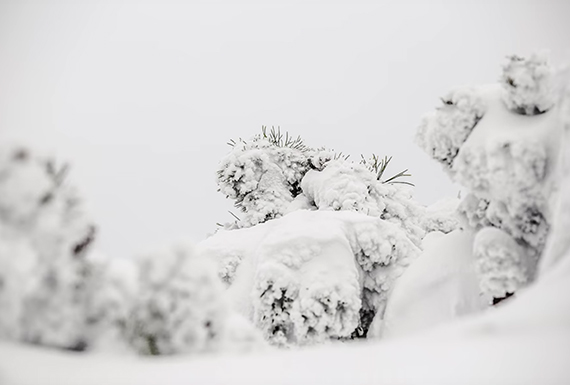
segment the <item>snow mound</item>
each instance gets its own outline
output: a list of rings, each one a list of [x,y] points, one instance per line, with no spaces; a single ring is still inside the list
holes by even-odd
[[[198,245],[199,253],[217,262],[219,271],[223,271],[228,260],[239,254],[241,262],[235,271],[235,278],[227,290],[227,296],[236,309],[252,321],[264,332],[266,339],[277,345],[297,344],[302,345],[325,341],[330,339],[349,338],[358,326],[368,329],[368,325],[362,325],[361,312],[365,310],[382,315],[388,295],[396,279],[420,251],[397,225],[381,219],[350,211],[296,211],[280,218],[248,229],[221,231]]]
[[[375,320],[372,328],[375,336],[380,336],[384,338],[400,336],[428,329],[466,315],[482,311],[485,305],[481,298],[475,268],[474,260],[471,251],[473,240],[473,233],[465,231],[456,230],[448,234],[440,234],[433,240],[427,240],[428,245],[417,259],[412,262],[410,266],[396,283],[395,287],[388,300],[383,322]]]

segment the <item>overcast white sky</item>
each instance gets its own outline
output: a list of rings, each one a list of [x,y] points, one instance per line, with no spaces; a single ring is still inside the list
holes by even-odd
[[[29,2],[0,0],[0,139],[30,143],[72,162],[73,178],[85,194],[101,230],[99,247],[112,255],[127,255],[183,237],[199,240],[215,229],[215,222],[229,221],[232,204],[216,191],[215,168],[228,149],[228,138],[251,137],[264,125],[278,125],[295,135],[300,134],[309,145],[330,147],[358,158],[360,154],[393,155],[392,171],[410,168],[418,200],[426,204],[457,193],[442,170],[413,144],[412,138],[421,116],[439,103],[439,96],[455,85],[495,82],[505,55],[513,53],[524,55],[536,50],[549,49],[554,64],[570,63],[570,1],[480,1],[276,2],[116,2]]]

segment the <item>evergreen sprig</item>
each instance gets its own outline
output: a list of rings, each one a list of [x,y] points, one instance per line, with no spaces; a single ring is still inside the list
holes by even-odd
[[[381,180],[392,158],[391,156],[382,158],[373,153],[370,160],[366,160],[362,154],[360,163],[364,165],[372,172],[376,173],[376,179],[383,183],[396,184],[396,183],[409,185],[414,187],[414,184],[410,182],[406,181],[398,180],[399,178],[408,177],[412,176],[408,172],[408,168],[398,173],[387,179]]]
[[[287,131],[283,134],[280,129],[279,125],[276,130],[274,126],[272,126],[268,134],[267,130],[267,126],[262,126],[262,132],[261,137],[268,140],[272,144],[278,147],[287,147],[295,149],[301,151],[305,151],[309,149],[304,143],[300,136],[297,136],[297,138],[291,137]]]

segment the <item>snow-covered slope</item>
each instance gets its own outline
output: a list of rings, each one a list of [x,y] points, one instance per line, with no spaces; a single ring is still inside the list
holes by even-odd
[[[567,364],[570,353],[570,310],[568,294],[570,290],[570,253],[566,253],[555,269],[547,273],[513,301],[508,301],[494,311],[434,330],[430,333],[388,341],[315,348],[301,351],[275,351],[246,356],[209,356],[148,359],[138,358],[66,353],[3,343],[0,347],[0,383],[7,385],[61,385],[188,384],[296,384],[350,384],[354,385],[383,384],[478,384],[558,385],[570,382],[570,369]]]

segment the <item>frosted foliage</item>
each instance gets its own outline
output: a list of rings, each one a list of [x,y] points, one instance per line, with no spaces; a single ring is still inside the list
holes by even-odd
[[[413,242],[419,246],[425,233],[421,225],[421,220],[424,210],[420,205],[413,200],[407,188],[400,185],[386,184],[376,179],[376,175],[364,165],[343,160],[331,160],[322,171],[312,170],[307,173],[301,182],[302,194],[320,210],[335,210],[356,211],[374,217],[378,217],[397,224],[402,227]]]
[[[107,351],[114,350],[127,351],[131,350],[123,337],[125,322],[128,318],[131,307],[135,300],[136,295],[137,273],[136,266],[130,259],[116,258],[106,258],[93,260],[94,269],[93,276],[95,277],[92,292],[88,299],[88,319],[93,326],[90,332],[90,348],[94,350],[102,350]]]
[[[457,181],[472,190],[474,194],[489,195],[493,197],[486,209],[486,218],[489,223],[504,229],[516,239],[523,240],[538,251],[544,246],[549,228],[544,216],[547,204],[547,197],[544,191],[544,182],[546,175],[546,151],[542,145],[533,141],[502,140],[485,147],[479,146],[466,147],[459,155],[454,166]]]
[[[460,203],[457,210],[460,220],[466,228],[479,229],[493,224],[490,221],[487,217],[487,211],[490,203],[488,199],[480,198],[470,192]],[[500,225],[498,222],[496,225]]]
[[[298,186],[303,175],[308,169],[308,159],[304,151],[295,148],[275,146],[264,138],[256,137],[253,141],[236,143],[229,154],[221,161],[217,174],[217,180],[220,191],[228,197],[236,200],[236,204],[245,213],[238,224],[241,227],[249,227],[283,215],[288,205],[297,194]]]
[[[0,310],[0,338],[5,339],[18,339],[20,335],[21,323],[18,321],[23,313],[23,299],[26,294],[27,288],[25,283],[33,273],[34,269],[37,264],[37,255],[27,240],[27,239],[16,234],[3,224],[0,227]]]
[[[258,251],[259,264],[255,275],[253,292],[254,322],[264,332],[267,339],[276,345],[284,345],[289,343],[308,344],[319,342],[332,338],[348,337],[358,327],[358,314],[360,307],[360,292],[357,269],[352,252],[348,243],[337,226],[307,217],[312,224],[321,227],[318,237],[313,237],[300,231],[295,231],[294,227],[285,225],[280,234],[268,234]],[[291,225],[299,219],[292,218]]]
[[[542,144],[527,140],[506,139],[497,141],[488,146],[474,146],[466,147],[459,155],[453,168],[457,172],[456,181],[476,192],[492,191],[493,196],[499,199],[507,199],[508,191],[514,189],[521,192],[531,189],[540,190],[538,185],[543,181],[546,175],[546,151]]]
[[[396,280],[404,271],[411,261],[419,255],[419,250],[404,233],[399,226],[382,220],[371,220],[354,223],[349,236],[350,243],[358,264],[363,272],[363,310],[372,310],[381,320],[389,294]]]
[[[374,174],[364,165],[346,161],[336,160],[329,163],[323,171],[312,170],[308,172],[301,182],[301,187],[304,195],[320,209],[347,210],[358,211],[368,215],[379,217],[385,209],[385,205],[374,187],[377,181]]]
[[[503,231],[493,227],[485,227],[476,234],[473,247],[473,251],[476,262],[476,270],[479,277],[479,283],[482,293],[497,298],[502,298],[509,294],[514,293],[518,289],[526,284],[530,276],[533,272],[533,265],[526,253],[524,248],[518,245],[513,238]]]
[[[463,226],[469,229],[478,230],[493,226],[502,235],[492,239],[482,236],[490,231],[485,230],[477,237],[474,251],[478,258],[482,291],[501,298],[534,279],[536,267],[543,252],[552,222],[551,197],[557,185],[557,154],[563,150],[560,143],[561,125],[551,89],[551,71],[545,59],[538,55],[532,55],[528,60],[512,56],[503,69],[502,84],[471,88],[486,107],[484,115],[458,149],[449,173],[452,179],[470,191],[457,208]],[[438,141],[439,134],[424,124],[418,130],[419,143],[431,155],[441,161],[426,144]],[[457,122],[450,126],[450,130],[463,137],[464,125]]]
[[[381,319],[390,288],[408,264],[420,252],[400,226],[385,220],[350,211],[317,210],[313,211],[301,210],[293,212],[273,221],[250,228],[220,232],[202,243],[199,247],[202,253],[212,260],[223,261],[239,253],[241,261],[227,290],[235,307],[250,318],[272,344],[281,346],[314,344],[330,340],[351,338],[357,329],[367,330],[370,320],[364,318],[361,312],[378,313]]]
[[[438,231],[447,234],[459,228],[460,222],[457,210],[459,203],[459,199],[450,198],[448,199],[442,200],[426,208],[425,212],[421,220],[422,227],[428,232]]]
[[[554,98],[551,81],[552,77],[552,71],[548,63],[547,58],[543,55],[533,54],[528,58],[524,58],[516,56],[509,56],[503,67],[503,72],[501,78],[501,83],[504,89],[503,100],[509,109],[522,114],[529,115],[533,115],[547,111],[554,105]]]
[[[477,123],[483,116],[486,110],[485,104],[474,88],[459,88],[452,91],[443,98],[444,105],[440,107],[434,112],[424,117],[420,125],[416,134],[416,142],[422,149],[436,160],[447,166],[451,166],[461,146],[466,140]]]
[[[223,327],[223,318],[228,314],[221,295],[222,289],[214,271],[206,261],[198,258],[185,248],[180,247],[173,250],[143,257],[138,263],[138,287],[134,304],[125,322],[125,333],[129,343],[141,354],[167,354],[197,352],[215,349],[220,340]]]
[[[221,261],[220,266],[219,276],[223,282],[229,285],[234,281],[235,273],[243,258],[240,254],[233,254],[226,257]]]
[[[36,156],[26,149],[1,148],[0,153],[0,243],[0,283],[0,302],[8,305],[0,314],[1,335],[6,338],[70,349],[84,349],[87,342],[87,316],[86,301],[91,292],[92,276],[92,266],[86,258],[86,251],[94,236],[94,228],[85,214],[76,190],[64,182],[65,167],[57,170],[51,161]]]

